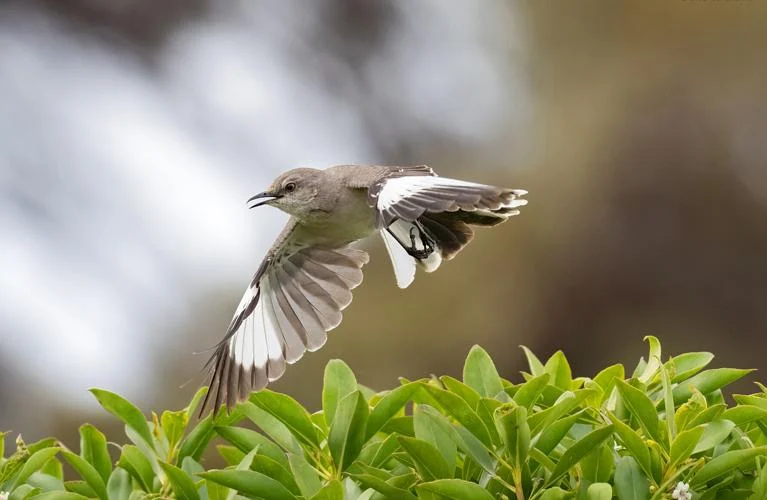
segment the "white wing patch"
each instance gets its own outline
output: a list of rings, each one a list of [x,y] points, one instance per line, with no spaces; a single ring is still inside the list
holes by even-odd
[[[414,258],[410,256],[395,238],[385,229],[380,232],[391,260],[393,266],[398,287],[403,289],[408,287],[414,281],[416,270],[416,262]]]

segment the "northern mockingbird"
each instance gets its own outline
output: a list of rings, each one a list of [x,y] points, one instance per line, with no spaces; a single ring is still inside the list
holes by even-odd
[[[434,272],[444,260],[452,259],[473,237],[472,226],[493,226],[519,213],[518,208],[527,203],[524,190],[503,188],[440,177],[428,166],[403,167],[342,165],[322,170],[307,168],[294,169],[279,176],[267,190],[250,198],[251,208],[269,204],[289,214],[291,218],[265,257],[238,306],[224,338],[217,346],[206,367],[212,368],[210,387],[202,408],[212,401],[216,411],[224,402],[229,407],[282,376],[287,365],[297,362],[306,351],[315,351],[324,345],[328,332],[342,323],[342,310],[352,302],[352,292],[363,280],[362,268],[369,260],[368,253],[350,244],[377,233],[382,236],[392,262],[397,284],[404,289],[413,281],[418,265],[427,272]]]

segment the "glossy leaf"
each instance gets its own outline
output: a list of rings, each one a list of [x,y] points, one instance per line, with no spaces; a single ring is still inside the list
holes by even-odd
[[[419,474],[425,482],[437,479],[445,479],[451,477],[453,467],[449,466],[438,449],[429,442],[415,438],[399,437],[399,441],[404,450],[406,451],[414,463]]]
[[[308,498],[312,497],[321,489],[322,485],[317,472],[306,460],[302,455],[292,454],[288,454],[288,461],[296,483],[303,497]]]
[[[317,432],[307,411],[294,399],[289,396],[268,390],[264,390],[251,394],[250,401],[276,418],[286,426],[298,440],[306,444],[315,448],[319,448],[319,442]]]
[[[485,425],[474,410],[460,397],[445,390],[434,387],[427,384],[422,384],[422,386],[440,405],[445,412],[449,414],[479,439],[485,446],[491,446],[492,442],[490,435]]]
[[[570,468],[577,464],[580,460],[599,446],[612,435],[613,429],[613,424],[609,426],[598,428],[590,432],[580,439],[567,449],[560,459],[551,475],[546,484],[552,484],[559,480]]]
[[[150,462],[139,450],[136,446],[131,445],[127,445],[122,448],[122,453],[118,461],[118,465],[130,473],[130,474],[140,485],[145,492],[152,492],[155,475]]]
[[[278,481],[256,471],[246,470],[229,469],[225,470],[212,470],[204,473],[200,473],[199,476],[242,493],[248,496],[268,499],[271,500],[294,500],[297,498]]]
[[[691,489],[698,490],[700,486],[718,478],[728,472],[757,457],[767,455],[767,447],[759,447],[729,451],[713,459],[702,467],[691,480]]]
[[[387,394],[378,402],[370,413],[366,431],[366,440],[371,438],[375,434],[408,403],[413,394],[419,387],[419,383],[415,382],[410,382],[396,388]]]
[[[512,408],[501,408],[496,417],[506,451],[512,464],[518,467],[526,461],[530,446],[531,439],[529,426],[527,422],[527,410],[521,406],[516,406]]]
[[[324,381],[322,395],[322,406],[327,426],[329,427],[332,423],[337,407],[342,399],[353,392],[357,391],[358,386],[357,381],[352,370],[346,363],[335,358],[327,363],[324,374]]]
[[[447,390],[460,397],[472,408],[476,409],[482,396],[475,390],[471,387],[460,381],[450,376],[443,376],[439,379]]]
[[[474,345],[467,356],[463,371],[463,379],[464,383],[473,389],[481,396],[492,398],[503,391],[503,386],[499,375],[494,363],[486,351],[477,345]]]
[[[24,463],[15,479],[15,484],[19,485],[24,483],[32,474],[38,471],[45,466],[47,462],[55,457],[61,450],[57,447],[50,447],[41,449],[33,453]]]
[[[512,400],[518,405],[527,408],[528,410],[532,408],[539,398],[551,377],[548,373],[542,373],[544,374],[531,378],[519,387]]]
[[[312,495],[311,500],[344,500],[344,489],[342,484],[338,480],[334,480],[329,482],[323,487],[313,496]]]
[[[430,443],[440,452],[445,462],[450,468],[450,474],[455,467],[457,452],[457,444],[454,437],[454,432],[449,422],[433,408],[423,405],[418,405],[415,410],[413,419],[414,423],[415,437],[419,439]]]
[[[663,436],[660,429],[660,424],[655,406],[645,393],[623,381],[617,381],[616,384],[624,403],[629,410],[637,419],[643,428],[652,439],[659,443],[664,443]]]
[[[672,443],[669,454],[669,460],[667,468],[672,470],[690,457],[698,445],[700,439],[704,432],[704,427],[700,426],[679,433]]]
[[[167,476],[169,480],[176,497],[182,500],[198,500],[200,497],[194,482],[183,470],[165,462],[159,462],[160,466]]]
[[[369,407],[361,392],[356,391],[343,398],[337,408],[335,417],[329,431],[328,444],[334,462],[339,470],[346,470],[351,463],[356,459],[365,441],[365,429],[369,413]]]
[[[673,375],[671,379],[671,383],[678,383],[685,380],[694,375],[707,366],[714,358],[713,354],[706,352],[693,352],[686,353],[673,357],[667,362],[665,366]]]
[[[422,483],[416,488],[419,493],[422,491],[433,493],[455,500],[494,500],[493,496],[483,488],[477,484],[459,479],[444,479],[435,481]]]
[[[537,357],[530,349],[525,346],[520,346],[524,353],[529,365],[530,374],[535,377],[541,375],[546,372],[545,367]]]
[[[607,483],[601,482],[603,483],[593,483],[588,487],[586,496],[588,500],[611,500],[613,496],[613,490],[611,485]]]
[[[213,416],[209,415],[197,424],[182,441],[178,456],[179,461],[188,456],[196,460],[199,460],[202,454],[215,434]]]
[[[112,472],[112,461],[107,446],[105,435],[92,425],[86,424],[79,428],[80,436],[80,442],[81,456],[97,470],[104,482],[108,481]]]
[[[730,434],[735,426],[735,425],[732,421],[721,419],[717,419],[703,426],[703,432],[696,445],[693,451],[693,454],[699,453],[710,450],[724,441]]]
[[[703,371],[679,384],[673,391],[674,400],[675,404],[680,404],[688,400],[692,394],[693,388],[704,394],[709,394],[736,381],[752,372],[754,370],[748,370],[725,368],[717,368]]]
[[[556,351],[549,359],[544,366],[545,372],[551,376],[551,384],[560,389],[564,390],[568,390],[572,389],[572,374],[570,366],[563,352],[561,351]]]
[[[632,456],[623,456],[617,460],[614,480],[615,486],[615,492],[619,500],[647,500],[651,497],[650,492],[649,481],[642,473],[639,466]]]
[[[89,390],[97,399],[103,408],[121,420],[138,434],[151,449],[154,449],[154,443],[150,429],[146,419],[140,410],[130,402],[124,398],[114,393],[100,389],[94,388]]]
[[[121,468],[115,468],[109,478],[107,485],[107,495],[110,500],[128,500],[132,490],[132,483],[130,474],[125,470]]]
[[[62,449],[61,454],[66,461],[73,468],[95,493],[101,500],[107,500],[107,491],[105,482],[94,466],[80,456]]]

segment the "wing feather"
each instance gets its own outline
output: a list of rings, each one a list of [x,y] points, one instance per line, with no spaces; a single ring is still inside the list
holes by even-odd
[[[261,389],[283,375],[287,365],[296,362],[307,351],[318,350],[325,342],[328,332],[340,324],[343,310],[352,300],[351,290],[360,284],[363,278],[361,269],[368,261],[367,252],[349,247],[332,248],[315,245],[295,221],[291,221],[263,262],[237,308],[226,334],[206,366],[212,367],[209,391],[203,403],[202,412],[212,403],[215,411],[224,403],[231,409],[238,401],[245,400],[252,391]]]

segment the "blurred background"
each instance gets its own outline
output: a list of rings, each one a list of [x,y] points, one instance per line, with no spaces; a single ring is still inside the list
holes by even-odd
[[[245,201],[287,168],[343,163],[428,164],[444,175],[529,189],[530,205],[506,225],[479,234],[473,244],[434,275],[419,275],[411,289],[399,290],[379,241],[370,242],[373,258],[343,322],[322,350],[308,355],[273,386],[318,409],[323,366],[332,357],[347,360],[365,385],[378,389],[393,387],[399,376],[457,375],[470,346],[478,342],[492,354],[502,375],[517,381],[525,366],[519,343],[546,357],[561,347],[580,376],[617,361],[633,365],[647,351],[642,336],[657,334],[668,354],[697,350],[716,352],[718,366],[767,368],[767,29],[767,3],[755,1],[520,1],[204,0],[1,0],[0,5],[0,429],[23,433],[28,442],[53,433],[72,444],[82,420],[119,428],[86,391],[94,386],[120,392],[146,411],[183,407],[204,378],[199,372],[208,355],[192,355],[219,341],[251,276],[287,217],[274,209],[246,210]]]

